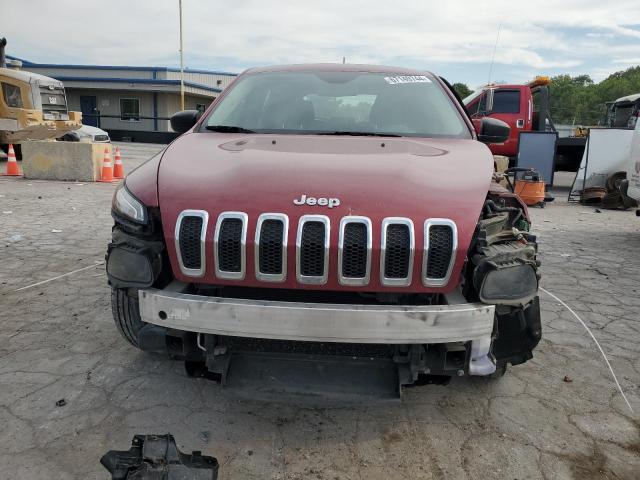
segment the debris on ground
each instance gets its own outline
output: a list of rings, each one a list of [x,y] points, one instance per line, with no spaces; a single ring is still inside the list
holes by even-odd
[[[142,480],[165,479],[169,480],[188,479],[217,480],[219,464],[216,458],[203,455],[198,451],[194,451],[190,455],[180,452],[172,435],[165,435],[134,435],[131,448],[127,451],[109,451],[100,459],[100,463],[111,473],[113,479],[123,480],[130,479]]]
[[[563,379],[563,382],[568,383],[572,383],[573,381],[573,379],[566,375],[565,375]]]
[[[67,405],[66,399],[63,398],[56,401],[55,405],[58,407],[63,407]]]
[[[52,228],[51,233],[62,233],[62,230],[58,229],[53,229]]]

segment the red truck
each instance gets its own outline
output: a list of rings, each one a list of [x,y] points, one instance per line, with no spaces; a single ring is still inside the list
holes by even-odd
[[[429,376],[501,375],[509,364],[528,361],[541,336],[536,237],[529,232],[530,221],[526,206],[517,197],[493,182],[493,158],[486,144],[506,140],[510,128],[498,119],[482,119],[478,133],[446,81],[428,72],[388,67],[349,65],[310,65],[251,69],[239,76],[202,115],[196,111],[178,112],[171,120],[174,130],[185,133],[129,175],[114,195],[112,211],[115,224],[106,259],[115,324],[125,339],[135,347],[185,360],[190,374],[204,373],[228,384],[247,374],[274,382],[277,390],[285,379],[312,381],[324,394],[335,385],[390,384],[392,393]],[[292,377],[293,364],[304,374]]]
[[[494,118],[502,120],[509,125],[511,129],[508,140],[502,144],[491,144],[490,148],[493,154],[510,157],[515,163],[518,151],[519,132],[536,131],[556,131],[549,112],[549,89],[550,79],[546,77],[536,77],[536,79],[523,85],[512,84],[496,85],[488,85],[474,92],[463,100],[468,112],[475,124],[483,118]],[[581,161],[586,143],[586,137],[578,136],[562,136],[557,139],[556,148],[555,171],[577,171]]]

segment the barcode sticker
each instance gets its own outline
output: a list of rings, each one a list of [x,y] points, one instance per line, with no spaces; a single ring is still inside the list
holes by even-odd
[[[421,75],[405,75],[407,76],[402,76],[384,77],[384,80],[389,84],[393,85],[397,84],[416,83],[431,83],[431,80],[427,76]]]

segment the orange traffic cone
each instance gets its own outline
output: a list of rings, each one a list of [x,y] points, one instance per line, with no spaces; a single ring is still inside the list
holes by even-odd
[[[103,164],[100,182],[110,183],[114,181],[113,172],[113,168],[109,154],[109,148],[105,147],[104,155]]]
[[[113,177],[116,179],[122,179],[124,178],[124,174],[123,165],[121,160],[121,156],[120,152],[119,147],[116,147],[115,154],[115,159],[113,173]]]
[[[8,153],[8,158],[6,170],[5,176],[21,176],[20,170],[17,162],[14,149],[12,144],[9,144]]]

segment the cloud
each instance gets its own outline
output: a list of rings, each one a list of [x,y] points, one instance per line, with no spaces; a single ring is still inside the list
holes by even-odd
[[[564,69],[583,69],[587,73],[609,67],[615,70],[610,52],[617,51],[619,59],[640,57],[640,31],[632,27],[640,23],[640,1],[619,0],[614,8],[600,0],[581,0],[522,2],[495,0],[484,2],[440,1],[325,0],[321,1],[247,0],[183,0],[185,59],[189,67],[240,70],[250,66],[280,63],[339,62],[344,55],[350,63],[388,63],[455,73],[459,80],[474,84],[486,76],[494,47],[498,25],[502,24],[493,69],[502,79],[523,71],[555,72]],[[176,65],[178,61],[178,17],[177,0],[112,0],[105,2],[66,0],[3,0],[3,33],[9,40],[8,53],[41,62],[146,65]],[[29,29],[23,28],[25,18],[29,18]]]

